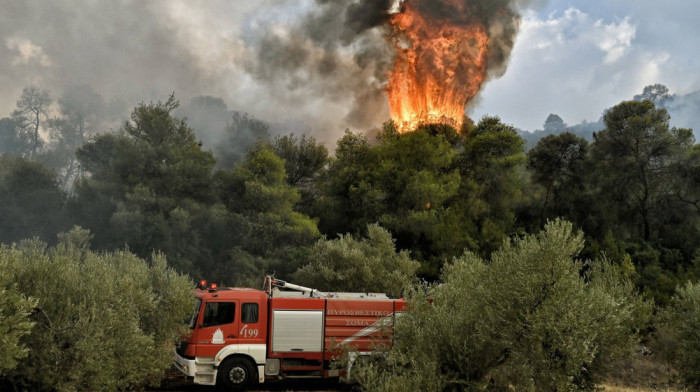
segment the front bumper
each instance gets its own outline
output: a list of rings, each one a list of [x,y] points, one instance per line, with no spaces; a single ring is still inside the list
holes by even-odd
[[[184,374],[189,377],[194,377],[196,369],[196,364],[194,359],[188,359],[181,356],[175,351],[174,356],[175,363],[176,368]]]

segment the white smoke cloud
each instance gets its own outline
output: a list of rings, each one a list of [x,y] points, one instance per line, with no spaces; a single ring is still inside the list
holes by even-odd
[[[12,59],[11,64],[14,66],[26,65],[33,61],[35,61],[43,67],[48,67],[51,65],[51,61],[40,46],[33,44],[30,40],[13,37],[5,38],[6,48],[13,52],[16,52],[16,56]]]

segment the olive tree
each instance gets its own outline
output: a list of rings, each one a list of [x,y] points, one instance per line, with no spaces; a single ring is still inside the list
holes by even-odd
[[[635,327],[648,313],[649,307],[634,295],[632,286],[613,265],[606,262],[585,263],[576,259],[584,244],[581,232],[574,232],[570,223],[557,220],[549,223],[541,233],[507,242],[487,262],[474,253],[466,253],[443,269],[442,284],[420,287],[408,298],[408,311],[398,320],[394,333],[395,346],[386,353],[386,361],[370,367],[360,362],[351,372],[363,389],[375,391],[447,391],[506,390],[510,387],[524,391],[561,391],[592,390],[610,362],[630,350],[636,341]]]
[[[130,252],[96,253],[89,250],[89,232],[76,228],[69,233],[60,235],[58,246],[49,248],[37,240],[26,241],[2,251],[2,263],[23,295],[36,298],[36,305],[30,317],[35,327],[22,340],[28,350],[28,355],[8,375],[17,384],[29,385],[34,390],[77,391],[108,391],[121,390],[147,384],[159,383],[164,371],[171,365],[173,344],[184,331],[184,321],[192,306],[191,281],[167,267],[164,255],[155,255],[148,261],[139,258]]]
[[[679,288],[670,305],[661,315],[660,331],[664,333],[666,340],[675,343],[663,349],[680,373],[687,385],[696,388],[700,387],[700,283],[688,283],[683,287]]]
[[[28,355],[28,348],[22,343],[22,339],[31,332],[34,324],[30,318],[31,312],[36,304],[36,300],[22,295],[12,281],[12,277],[6,269],[8,248],[4,246],[0,249],[0,365],[0,374],[15,368],[20,360]]]

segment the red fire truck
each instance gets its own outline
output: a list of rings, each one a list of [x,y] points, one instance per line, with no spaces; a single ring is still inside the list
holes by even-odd
[[[339,348],[348,347],[359,355],[368,354],[376,344],[390,344],[386,331],[406,306],[402,299],[390,299],[385,294],[367,293],[327,293],[268,277],[263,290],[244,288],[219,288],[202,281],[195,291],[196,304],[190,322],[191,334],[182,340],[175,354],[175,366],[197,384],[217,385],[230,390],[241,391],[256,383],[287,378],[328,378],[340,376],[340,370],[330,365],[338,356]]]

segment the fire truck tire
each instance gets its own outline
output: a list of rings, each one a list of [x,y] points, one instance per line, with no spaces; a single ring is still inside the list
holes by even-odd
[[[227,359],[219,366],[217,379],[217,384],[222,390],[229,391],[244,391],[254,383],[257,379],[257,375],[256,368],[250,360],[242,357],[232,357]]]

